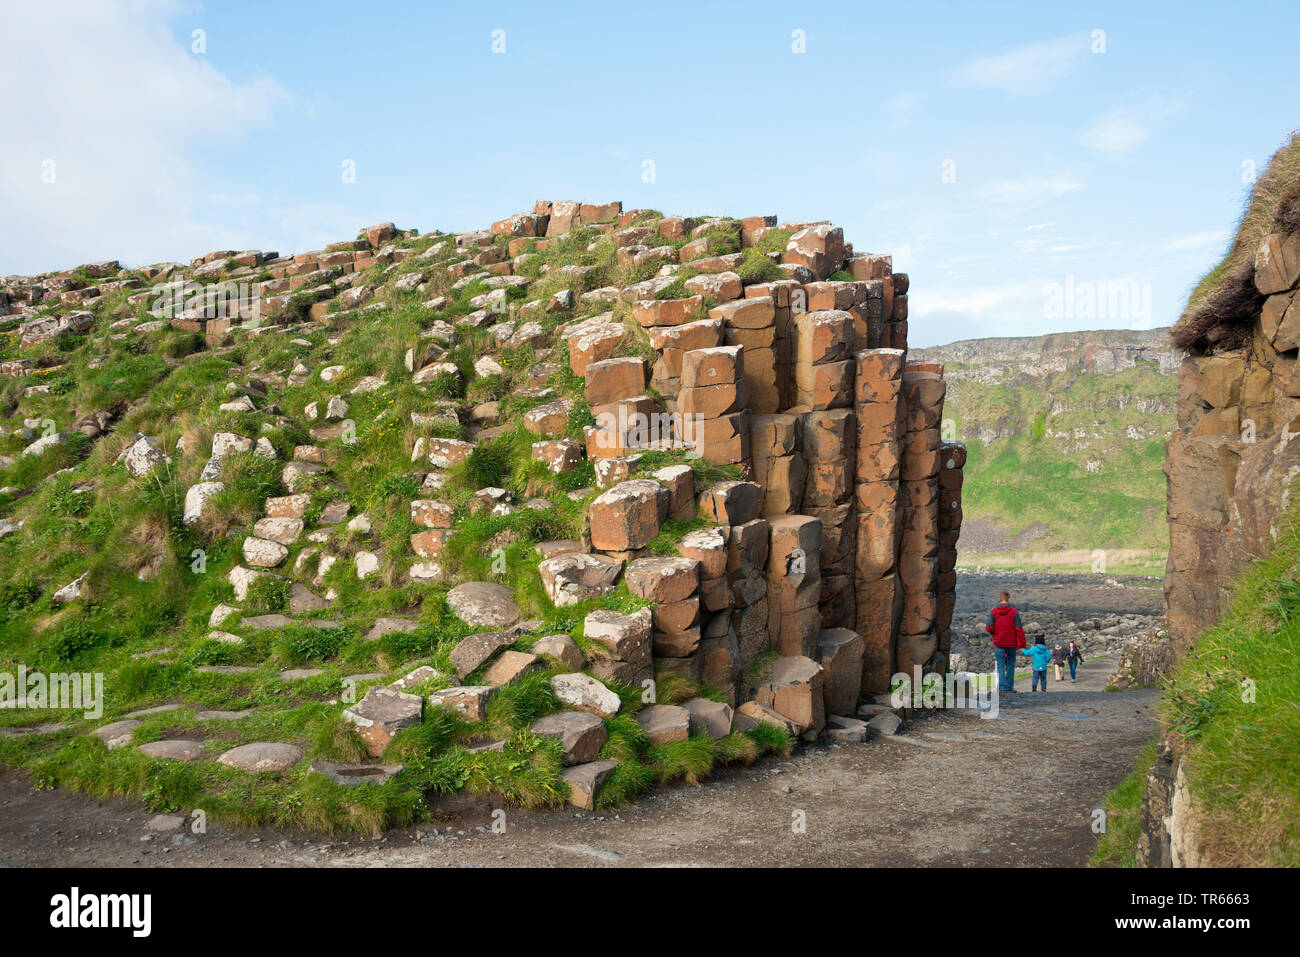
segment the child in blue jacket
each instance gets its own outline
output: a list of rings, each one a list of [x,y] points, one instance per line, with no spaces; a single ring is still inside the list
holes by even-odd
[[[1047,647],[1044,636],[1038,635],[1034,647],[1030,650],[1020,649],[1019,653],[1031,658],[1032,676],[1031,692],[1038,690],[1041,683],[1041,691],[1046,692],[1047,688],[1047,669],[1052,657],[1051,649]]]

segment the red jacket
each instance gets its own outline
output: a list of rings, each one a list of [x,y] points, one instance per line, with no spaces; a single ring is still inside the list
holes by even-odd
[[[1004,648],[1026,648],[1025,634],[1021,625],[1018,610],[1010,604],[1000,604],[991,610],[986,621],[986,631],[993,636],[992,641],[993,646]]]

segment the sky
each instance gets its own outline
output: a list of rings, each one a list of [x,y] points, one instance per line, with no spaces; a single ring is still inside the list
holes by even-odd
[[[0,35],[17,38],[0,58],[0,274],[32,273],[115,257],[128,265],[179,260],[220,248],[307,251],[386,220],[423,231],[480,228],[543,199],[578,199],[686,215],[778,215],[783,221],[832,220],[859,251],[889,253],[910,278],[910,343],[923,346],[970,338],[1104,328],[1154,328],[1176,320],[1193,285],[1224,253],[1255,174],[1299,123],[1300,75],[1277,42],[1300,31],[1300,4],[1102,3],[597,3],[262,3],[171,0],[3,0]]]

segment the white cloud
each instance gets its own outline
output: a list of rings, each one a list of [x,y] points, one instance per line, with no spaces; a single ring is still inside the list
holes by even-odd
[[[1045,91],[1058,80],[1080,66],[1088,52],[1088,37],[1084,35],[1061,37],[1037,42],[999,54],[976,58],[960,66],[953,75],[953,83],[960,87],[1001,90],[1016,95],[1023,95]]]
[[[1097,118],[1082,137],[1082,142],[1091,149],[1105,153],[1124,153],[1146,142],[1156,128],[1183,112],[1182,106],[1160,98],[1156,98],[1114,110]]]
[[[76,0],[44,0],[39,4],[8,4],[0,15],[0,34],[21,38],[0,59],[0,87],[14,92],[8,101],[5,126],[6,148],[0,159],[0,208],[5,209],[6,227],[0,241],[0,273],[40,271],[68,267],[93,259],[118,258],[135,263],[177,258],[249,239],[248,230],[208,226],[196,218],[191,202],[204,186],[197,171],[202,154],[215,141],[226,147],[272,125],[276,110],[290,98],[270,76],[234,83],[169,32],[167,21],[186,8],[170,0],[133,0],[115,5],[81,3]],[[41,181],[52,161],[54,182]]]
[[[1014,215],[1037,208],[1069,194],[1087,189],[1087,183],[1068,174],[1048,177],[1016,179],[997,181],[981,188],[976,195],[976,203],[983,211],[1006,215]]]

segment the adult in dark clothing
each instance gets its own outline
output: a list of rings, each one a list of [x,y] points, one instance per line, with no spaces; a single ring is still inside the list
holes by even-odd
[[[1018,650],[1025,647],[1025,636],[1019,611],[1011,605],[1009,593],[1004,591],[1000,596],[1000,601],[987,615],[985,626],[987,632],[991,635],[998,675],[998,692],[1014,692],[1014,677]]]
[[[1085,660],[1080,649],[1074,641],[1070,641],[1066,649],[1065,654],[1069,666],[1072,683],[1076,681],[1076,672],[1078,664]]]

